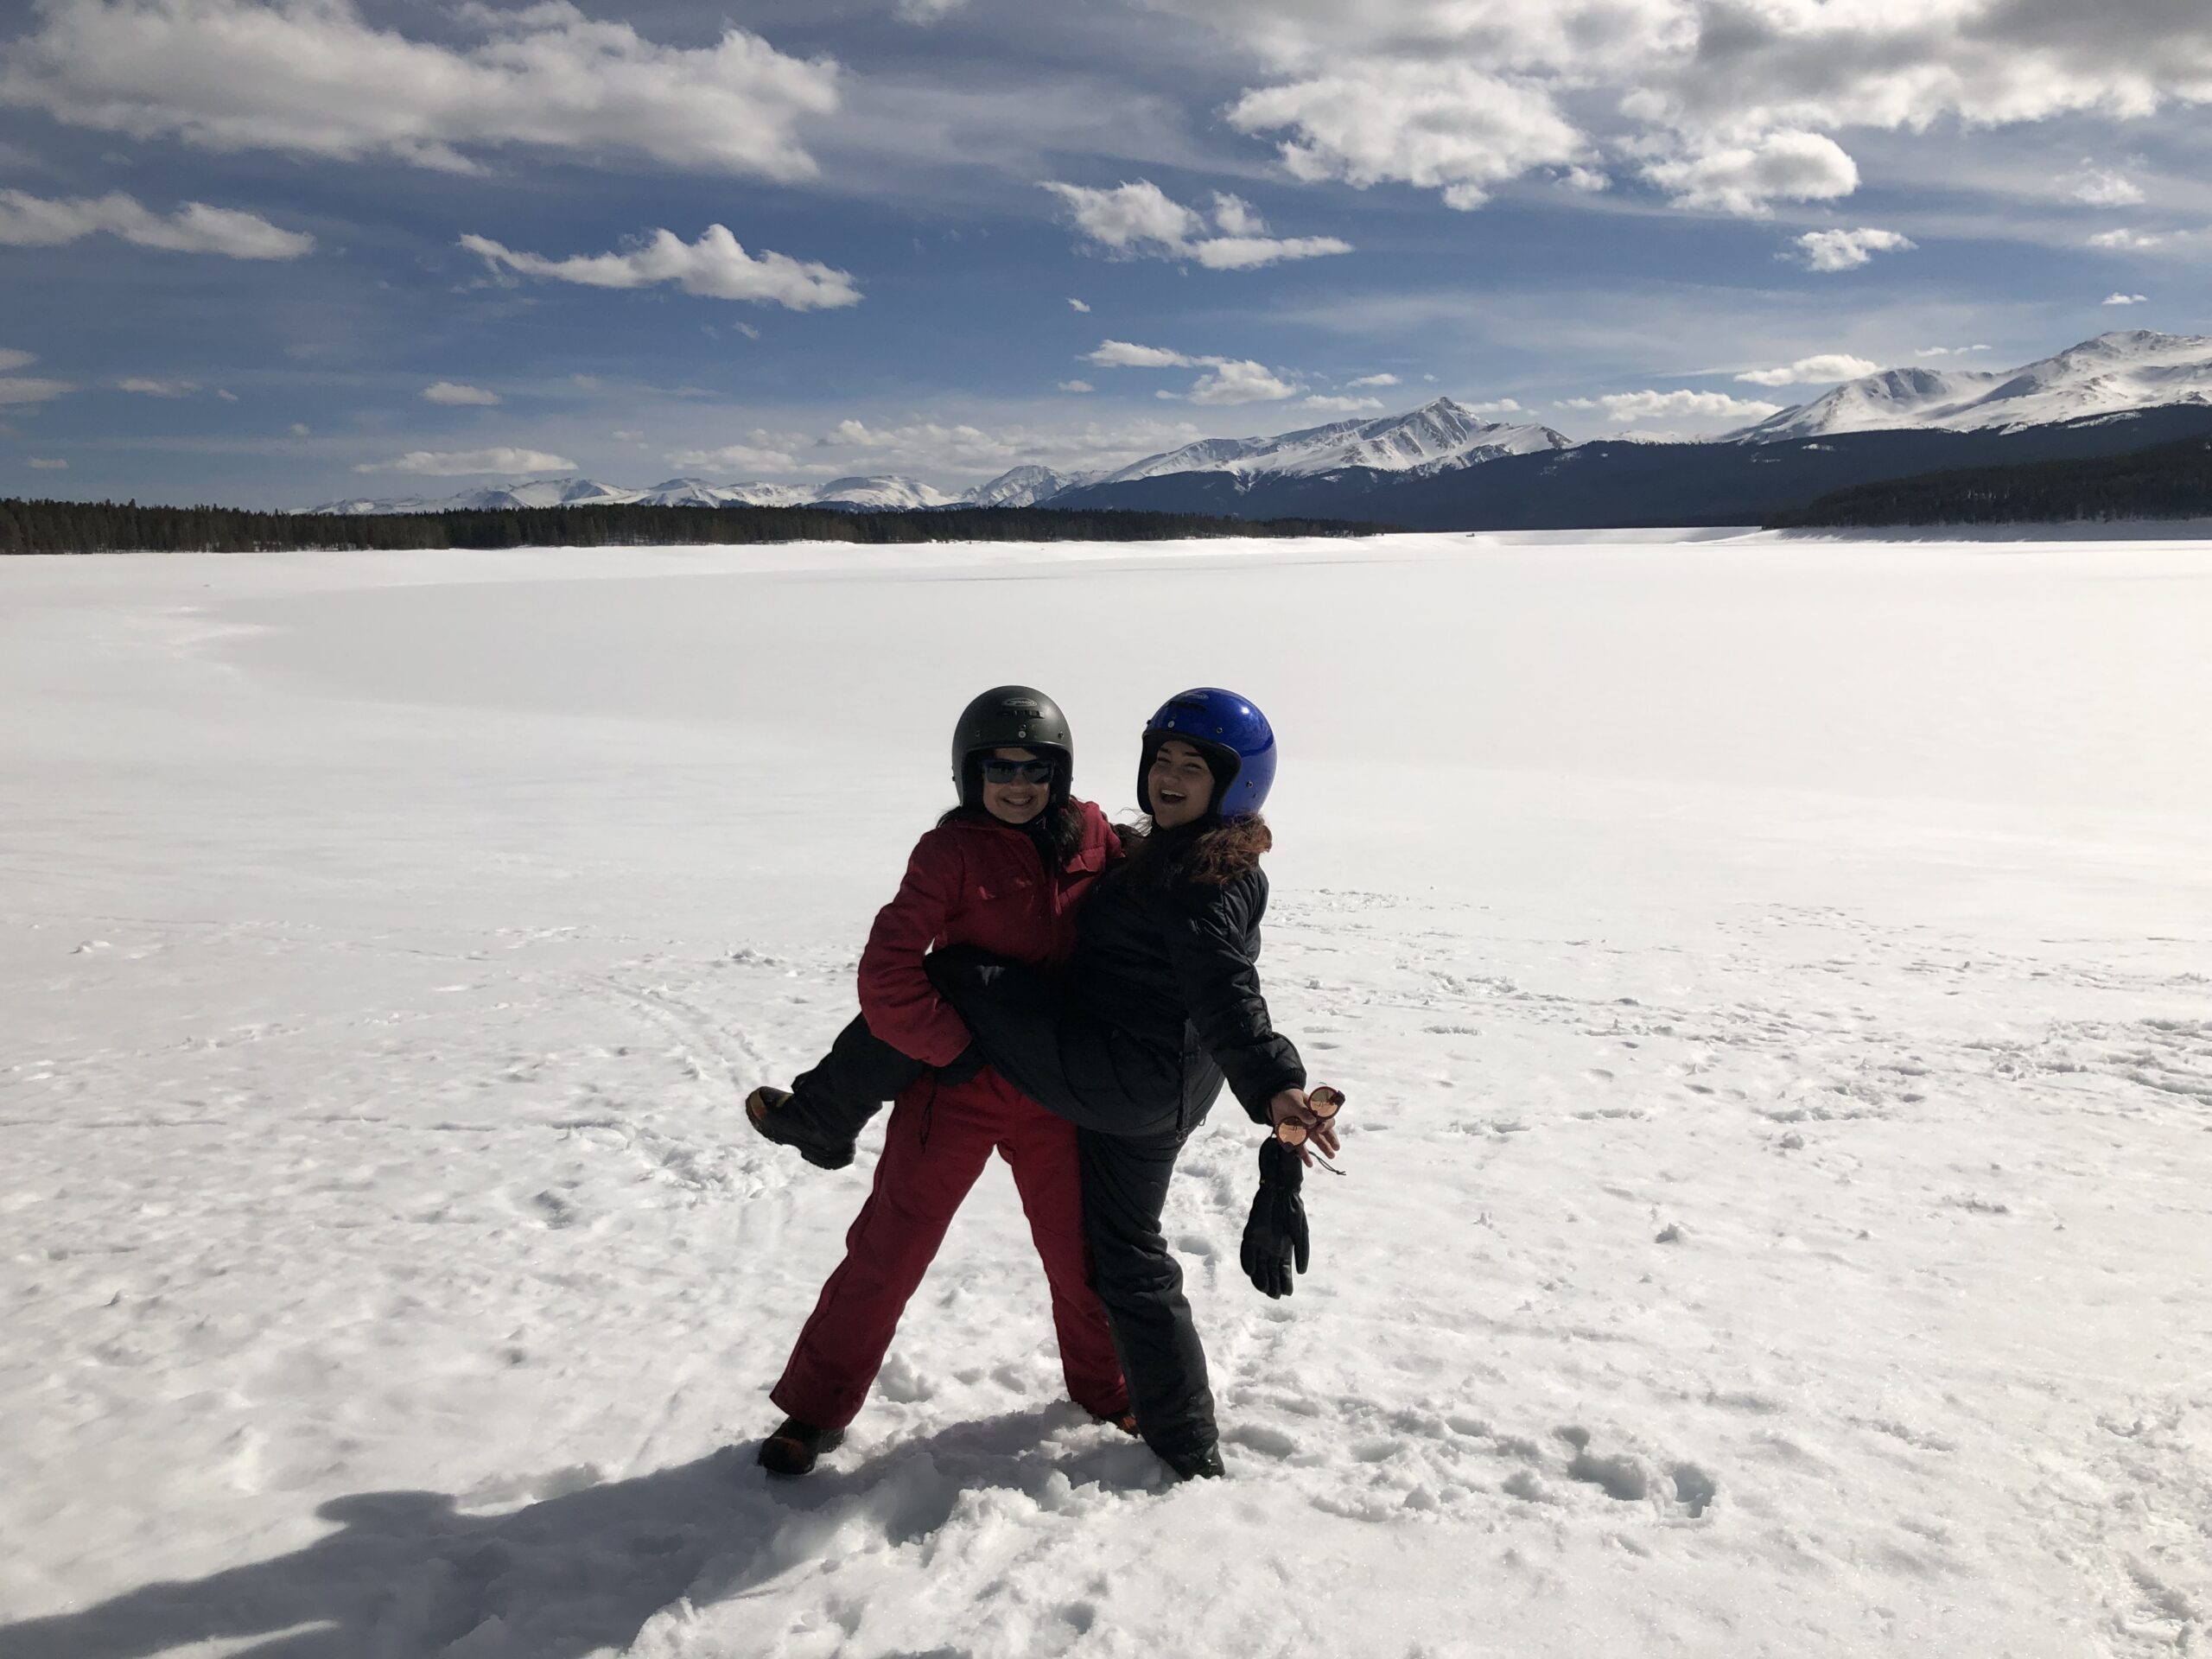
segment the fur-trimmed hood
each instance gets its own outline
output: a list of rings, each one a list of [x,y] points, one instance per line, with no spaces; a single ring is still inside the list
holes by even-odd
[[[1263,855],[1273,847],[1272,832],[1263,818],[1255,813],[1232,819],[1209,818],[1166,831],[1145,826],[1115,825],[1130,857],[1131,872],[1165,886],[1185,884],[1224,887],[1258,868]]]

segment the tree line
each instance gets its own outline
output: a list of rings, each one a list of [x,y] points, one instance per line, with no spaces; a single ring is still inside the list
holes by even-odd
[[[1865,527],[1954,524],[2058,523],[2212,518],[2212,440],[2196,437],[2113,456],[1945,471],[1862,485],[1831,493],[1803,506],[1769,517],[1766,528]]]
[[[1372,535],[1383,526],[1300,518],[1253,521],[1188,513],[1003,507],[852,512],[815,507],[588,505],[368,515],[258,512],[214,506],[144,506],[130,502],[0,499],[0,553],[236,552],[321,550],[375,550],[773,543],[817,540],[876,544],[958,541],[1134,541],[1220,537]]]

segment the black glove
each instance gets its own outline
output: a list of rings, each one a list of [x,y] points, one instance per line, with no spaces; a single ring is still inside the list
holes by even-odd
[[[1242,1244],[1241,1264],[1257,1288],[1274,1300],[1294,1293],[1293,1264],[1301,1275],[1309,1269],[1310,1237],[1300,1192],[1305,1168],[1297,1150],[1273,1137],[1260,1148],[1261,1184],[1254,1199]]]
[[[988,1058],[978,1045],[971,1041],[959,1056],[947,1065],[935,1068],[937,1083],[946,1087],[957,1086],[970,1080],[988,1065]]]

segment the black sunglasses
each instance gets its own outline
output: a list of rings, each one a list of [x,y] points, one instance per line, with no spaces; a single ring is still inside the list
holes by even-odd
[[[1017,782],[1035,785],[1048,782],[1053,774],[1053,763],[1046,760],[1014,760],[995,757],[986,757],[982,763],[982,775],[990,784],[1002,785]]]

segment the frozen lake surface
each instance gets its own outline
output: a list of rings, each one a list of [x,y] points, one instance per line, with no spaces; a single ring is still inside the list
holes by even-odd
[[[1081,546],[7,559],[0,582],[0,1656],[406,1656],[1244,1655],[2169,1655],[2212,1638],[2212,543],[1867,544],[1707,535]],[[850,1012],[855,955],[913,840],[946,802],[945,734],[970,694],[1008,679],[1046,687],[1075,722],[1080,791],[1126,810],[1143,715],[1185,683],[1245,690],[1282,734],[1265,982],[1316,1077],[1348,1089],[1347,1179],[1308,1181],[1315,1270],[1285,1304],[1259,1297],[1236,1268],[1255,1141],[1231,1109],[1192,1141],[1169,1212],[1216,1371],[1231,1479],[1188,1487],[1060,1399],[1041,1277],[1004,1173],[986,1176],[910,1312],[876,1396],[820,1476],[771,1488],[749,1461],[783,1358],[865,1192],[873,1160],[823,1175],[748,1135],[742,1093],[809,1060]]]

